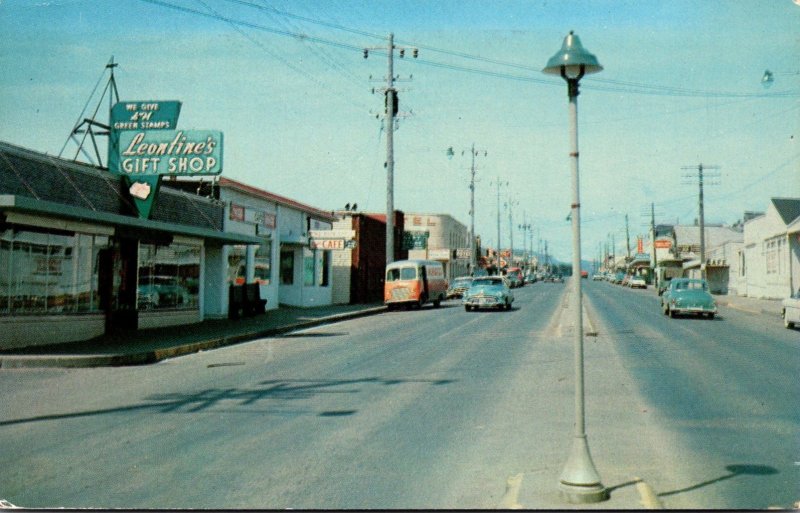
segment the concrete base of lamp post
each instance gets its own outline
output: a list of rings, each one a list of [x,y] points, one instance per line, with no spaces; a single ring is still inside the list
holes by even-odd
[[[566,502],[573,504],[584,504],[601,502],[609,499],[608,490],[601,484],[599,475],[595,469],[589,450],[587,439],[585,435],[575,437],[568,461],[561,475],[558,488],[562,499]]]

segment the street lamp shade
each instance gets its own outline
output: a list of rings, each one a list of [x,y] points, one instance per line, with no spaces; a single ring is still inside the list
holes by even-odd
[[[579,77],[579,75],[599,72],[603,69],[596,57],[585,49],[582,45],[578,36],[572,30],[565,38],[561,49],[548,60],[546,67],[542,70],[544,73],[560,75],[571,78]]]

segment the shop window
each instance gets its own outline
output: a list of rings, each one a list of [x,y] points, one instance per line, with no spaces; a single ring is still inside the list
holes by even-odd
[[[137,306],[139,310],[166,309],[198,309],[199,303],[200,247],[182,244],[172,244],[168,246],[140,243],[138,257],[139,262],[137,296]]]
[[[314,285],[315,271],[316,260],[315,256],[315,252],[307,248],[303,248],[303,260],[304,280],[303,282],[304,286],[309,287]]]
[[[98,288],[98,251],[108,245],[108,237],[76,233],[70,234],[24,229],[6,229],[0,236],[0,315],[82,313],[100,311]]]
[[[255,280],[260,283],[266,285],[270,284],[271,276],[271,264],[272,242],[270,238],[265,238],[261,245],[259,245],[256,251],[254,259],[255,271]]]
[[[294,252],[290,250],[291,251],[281,251],[280,256],[280,273],[281,285],[293,285],[294,281]]]
[[[240,285],[246,282],[246,245],[237,245],[229,247],[228,260],[228,267],[227,280],[228,284],[233,284]]]

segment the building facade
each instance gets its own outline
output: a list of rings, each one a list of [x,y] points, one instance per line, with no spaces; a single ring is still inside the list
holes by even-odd
[[[450,281],[459,276],[467,276],[472,272],[468,250],[470,246],[476,247],[475,243],[469,244],[469,228],[449,215],[443,214],[406,213],[405,231],[409,233],[416,233],[427,234],[427,247],[422,249],[410,249],[407,258],[440,261],[443,265],[446,279]]]
[[[765,213],[744,223],[744,248],[740,250],[738,260],[743,281],[739,294],[751,297],[760,298],[782,299],[788,297],[800,287],[800,198],[772,198]]]
[[[212,198],[220,202],[224,209],[224,231],[257,237],[258,245],[228,245],[220,248],[220,267],[210,270],[216,285],[215,289],[221,291],[218,297],[208,297],[205,314],[210,317],[225,317],[228,311],[228,286],[237,284],[259,283],[262,298],[267,298],[267,309],[275,309],[282,305],[308,307],[332,304],[332,251],[312,246],[310,232],[314,230],[329,230],[335,218],[332,214],[302,203],[226,177],[222,177],[213,182],[181,181],[167,182],[166,185]]]
[[[59,158],[0,142],[0,349],[83,340],[114,332],[193,323],[203,321],[207,298],[213,297],[215,285],[212,270],[222,265],[222,247],[231,244],[258,244],[256,236],[226,232],[224,228],[225,208],[220,202],[164,187],[159,189],[149,218],[139,218],[129,193],[120,177],[100,168]]]

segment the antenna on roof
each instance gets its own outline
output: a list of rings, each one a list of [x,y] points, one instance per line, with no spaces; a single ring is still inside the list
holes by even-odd
[[[114,68],[118,66],[114,61],[113,55],[110,60],[105,66],[103,71],[78,118],[73,129],[64,144],[58,156],[61,157],[70,141],[76,143],[78,147],[73,160],[77,161],[79,155],[82,154],[93,165],[95,161],[84,146],[87,145],[87,137],[90,137],[96,159],[96,165],[102,166],[102,157],[97,142],[96,136],[109,136],[110,125],[98,122],[96,118],[107,92],[109,96],[109,113],[114,103],[119,102],[119,96],[114,74]],[[95,108],[90,117],[85,117],[89,106],[107,70],[109,71],[109,77]]]

